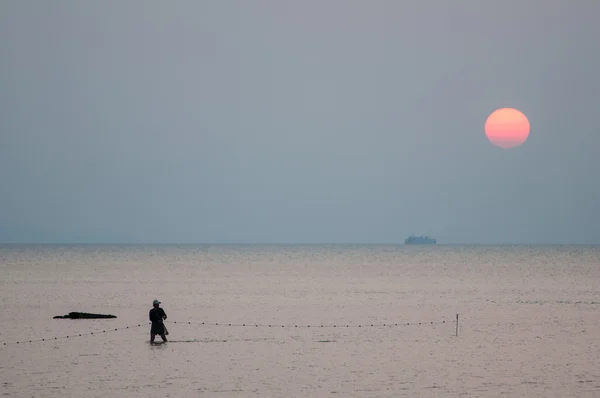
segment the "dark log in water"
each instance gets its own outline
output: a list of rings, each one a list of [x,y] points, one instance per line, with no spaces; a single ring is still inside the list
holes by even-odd
[[[116,318],[116,316],[115,315],[97,314],[78,312],[71,312],[67,315],[61,316],[55,316],[54,319],[99,319]]]

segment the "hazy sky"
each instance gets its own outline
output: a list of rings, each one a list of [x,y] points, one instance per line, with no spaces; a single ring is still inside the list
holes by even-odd
[[[435,234],[441,242],[506,243],[600,243],[600,46],[600,1],[594,0],[373,0],[125,1],[2,0],[0,6],[0,242],[401,242],[410,232]],[[499,107],[516,107],[528,115],[532,128],[529,140],[519,148],[504,151],[487,142],[483,128],[487,116]]]

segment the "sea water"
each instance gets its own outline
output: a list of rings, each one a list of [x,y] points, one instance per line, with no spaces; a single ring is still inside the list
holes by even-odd
[[[29,397],[212,397],[311,397],[330,396],[351,397],[508,396],[531,397],[600,396],[600,247],[589,246],[313,245],[180,245],[0,245],[0,392],[6,396]],[[168,315],[169,343],[149,345],[148,313],[156,297]],[[116,319],[52,319],[73,311],[114,314]]]

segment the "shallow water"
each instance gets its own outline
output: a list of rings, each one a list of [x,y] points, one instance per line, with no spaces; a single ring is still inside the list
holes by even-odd
[[[600,247],[572,246],[259,246],[6,246],[0,246],[0,320],[0,389],[5,396],[82,397],[268,396],[272,397],[313,396],[374,397],[454,396],[495,397],[500,395],[533,397],[600,396],[600,286]],[[160,345],[149,345],[148,311],[154,298],[159,298],[168,315],[169,343]],[[81,320],[51,319],[72,311],[115,314],[117,319]],[[455,315],[459,313],[459,335],[455,337]]]

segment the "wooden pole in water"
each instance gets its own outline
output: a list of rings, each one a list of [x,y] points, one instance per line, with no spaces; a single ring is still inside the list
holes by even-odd
[[[458,330],[459,318],[459,314],[456,314],[456,336],[458,336]]]

